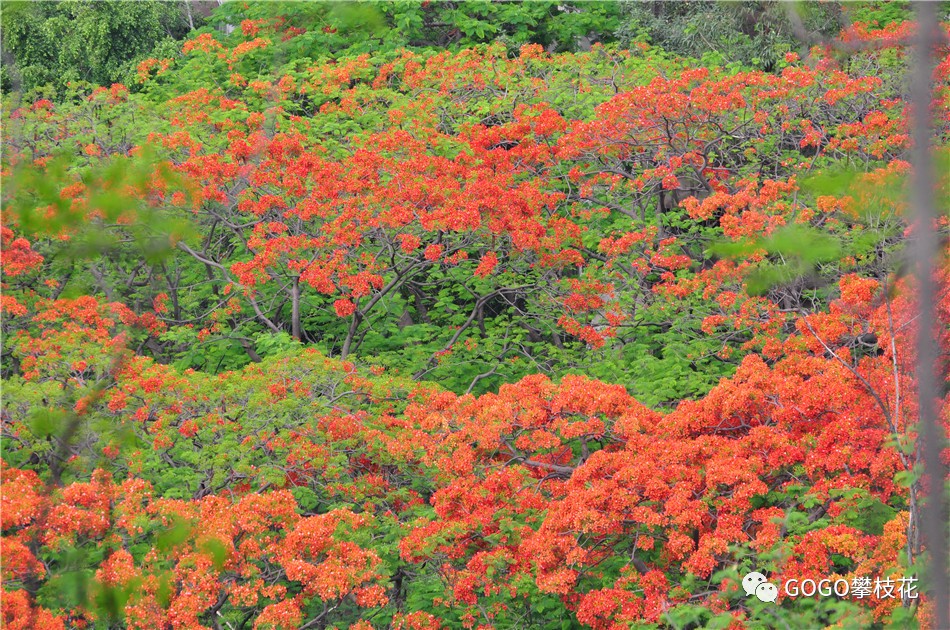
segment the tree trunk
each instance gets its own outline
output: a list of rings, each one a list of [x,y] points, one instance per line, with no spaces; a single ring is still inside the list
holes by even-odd
[[[292,293],[292,320],[291,324],[292,328],[292,335],[296,340],[301,341],[300,301],[300,296],[299,277],[295,277],[293,280]]]
[[[361,318],[360,310],[358,310],[353,314],[348,333],[341,351],[341,359],[346,359],[351,351],[354,338],[358,329]]]
[[[195,24],[194,26],[193,16],[191,8],[191,4],[190,0],[185,0],[184,2],[186,10],[186,14],[191,32],[195,30]]]

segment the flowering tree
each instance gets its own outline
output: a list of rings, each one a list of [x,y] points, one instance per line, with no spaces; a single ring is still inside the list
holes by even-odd
[[[3,296],[2,616],[10,628],[339,628],[744,626],[941,623],[940,599],[905,591],[814,603],[780,595],[778,606],[744,597],[741,575],[766,570],[775,579],[918,580],[924,558],[941,556],[926,525],[949,406],[937,383],[948,380],[949,269],[942,257],[929,273],[910,274],[909,253],[928,235],[946,245],[947,217],[914,221],[904,200],[913,144],[905,70],[911,23],[855,24],[835,41],[783,57],[774,72],[704,67],[644,45],[555,55],[531,43],[511,57],[503,44],[443,52],[405,49],[319,60],[288,54],[307,41],[297,16],[282,17],[229,6],[234,33],[195,32],[177,56],[142,62],[137,89],[72,87],[62,98],[37,100],[8,111],[3,163]],[[940,161],[947,152],[950,51],[939,42],[937,62],[923,77],[934,122],[928,133]],[[943,195],[945,175],[923,186]],[[932,320],[919,317],[921,301],[932,303]],[[926,440],[930,474],[920,474]]]

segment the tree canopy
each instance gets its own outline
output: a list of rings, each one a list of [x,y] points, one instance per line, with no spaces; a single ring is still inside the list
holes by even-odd
[[[15,62],[4,73],[0,311],[2,315],[2,619],[11,628],[545,628],[936,627],[920,525],[928,484],[921,474],[917,388],[918,293],[911,253],[923,229],[939,234],[943,256],[933,264],[938,382],[950,383],[950,266],[947,262],[950,135],[950,39],[936,48],[931,103],[940,214],[931,225],[916,224],[907,204],[911,154],[910,47],[917,28],[904,4],[815,4],[798,12],[770,2],[633,5],[575,2],[223,3],[76,2],[3,6],[3,45]],[[765,572],[775,584],[808,580],[920,582],[919,591],[760,601],[742,591],[742,576]],[[940,425],[950,424],[946,385],[937,400]],[[717,39],[699,43],[706,23]]]

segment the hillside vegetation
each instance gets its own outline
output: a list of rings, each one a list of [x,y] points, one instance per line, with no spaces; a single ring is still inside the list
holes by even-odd
[[[805,5],[801,14],[771,2],[635,4],[554,2],[234,3],[212,9],[199,3],[112,3],[4,4],[3,144],[2,287],[2,616],[4,628],[279,629],[934,627],[920,526],[923,484],[917,423],[917,298],[912,253],[922,230],[936,231],[946,251],[950,133],[950,47],[936,50],[932,109],[940,217],[930,226],[915,225],[907,204],[911,154],[909,75],[915,25],[901,3]],[[746,596],[739,583],[752,570],[787,579],[920,579],[919,597],[786,598],[771,604]],[[949,426],[950,267],[944,254],[934,264],[939,422]],[[717,25],[720,39],[698,43],[702,23]],[[120,33],[141,22],[136,41]]]

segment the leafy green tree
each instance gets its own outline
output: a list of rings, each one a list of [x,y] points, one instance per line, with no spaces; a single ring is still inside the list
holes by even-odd
[[[838,31],[844,18],[844,3],[808,2],[796,3],[794,9],[776,0],[749,0],[738,2],[621,2],[624,17],[618,35],[623,44],[646,40],[671,52],[698,58],[708,55],[707,59],[717,64],[737,63],[766,70],[773,70],[784,53],[796,50],[802,45],[788,14],[790,9],[798,12],[803,28],[816,36],[831,37]]]
[[[2,18],[4,53],[13,59],[12,67],[5,67],[2,74],[3,90],[28,90],[49,84],[61,89],[69,82],[79,80],[106,85],[124,80],[130,73],[134,60],[148,53],[165,40],[182,39],[189,29],[182,2],[144,2],[128,0],[113,2],[97,2],[89,0],[68,0],[53,2],[4,2]]]
[[[551,0],[523,3],[504,0],[484,1],[467,0],[440,2],[409,0],[386,2],[373,0],[364,2],[272,2],[226,3],[216,10],[210,22],[226,29],[249,20],[253,21],[278,19],[296,35],[282,47],[290,58],[332,56],[372,51],[374,55],[401,47],[449,49],[470,47],[479,44],[502,42],[513,52],[525,44],[539,44],[550,50],[568,51],[586,48],[593,42],[612,42],[620,22],[619,4],[612,2],[561,2]]]

